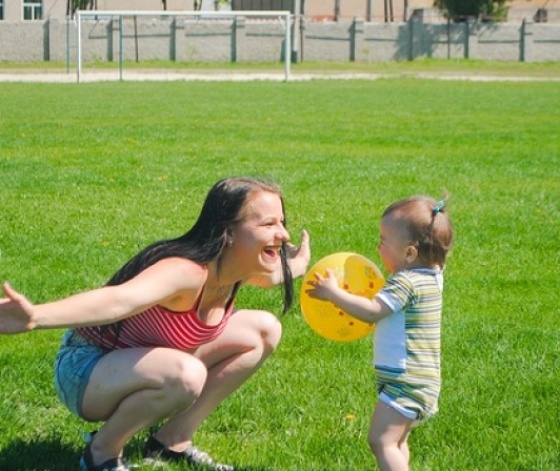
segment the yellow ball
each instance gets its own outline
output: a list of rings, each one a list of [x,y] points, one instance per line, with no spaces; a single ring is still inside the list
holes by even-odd
[[[311,328],[320,335],[330,340],[339,341],[351,341],[364,337],[373,331],[375,324],[369,324],[351,316],[329,302],[311,298],[306,292],[310,287],[307,281],[315,281],[315,272],[326,277],[326,270],[331,268],[337,279],[340,287],[354,294],[372,299],[385,283],[385,279],[376,265],[366,258],[358,254],[349,252],[341,252],[326,256],[315,264],[307,273],[303,279],[300,298],[301,309],[305,319]]]

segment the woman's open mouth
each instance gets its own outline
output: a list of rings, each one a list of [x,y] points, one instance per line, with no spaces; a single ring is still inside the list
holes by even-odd
[[[263,249],[263,252],[266,258],[272,261],[276,261],[279,257],[279,255],[281,247],[279,246],[268,246]]]

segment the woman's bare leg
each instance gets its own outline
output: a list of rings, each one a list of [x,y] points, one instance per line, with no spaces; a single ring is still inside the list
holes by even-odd
[[[157,439],[170,448],[180,451],[186,448],[196,430],[203,421],[220,403],[254,374],[276,347],[281,337],[281,324],[272,314],[262,311],[241,310],[235,313],[219,338],[201,347],[192,354],[164,348],[144,349],[119,349],[108,354],[99,361],[93,372],[85,392],[82,411],[86,418],[93,421],[105,421],[90,447],[96,464],[121,455],[126,442],[140,431],[169,418],[157,434]]]
[[[219,338],[199,348],[195,355],[208,367],[208,375],[204,389],[194,404],[188,409],[168,420],[155,436],[158,440],[174,451],[183,451],[192,440],[194,434],[200,425],[216,408],[223,400],[229,396],[253,375],[275,349],[281,338],[281,325],[277,318],[268,312],[260,311],[240,310],[233,315]]]
[[[167,348],[139,349],[130,348],[112,351],[102,358],[94,369],[84,395],[82,411],[86,418],[93,421],[105,421],[90,446],[95,465],[112,458],[120,456],[127,441],[138,432],[178,412],[189,408],[201,393],[207,378],[207,368],[201,361],[190,354]]]

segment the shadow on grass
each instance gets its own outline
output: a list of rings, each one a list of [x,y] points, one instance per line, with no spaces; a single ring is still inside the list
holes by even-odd
[[[73,448],[68,445],[63,444],[57,440],[45,440],[34,442],[16,440],[9,443],[0,450],[0,470],[7,471],[75,471],[79,468],[79,456]]]
[[[15,440],[0,449],[0,471],[77,471],[79,468],[79,462],[80,456],[75,449],[68,445],[62,443],[58,440],[54,439],[34,442]],[[256,466],[235,466],[235,471],[273,471],[272,468]],[[133,470],[152,470],[157,469],[152,466],[145,465],[143,466],[135,466]],[[129,463],[133,465],[138,463],[132,456]],[[190,469],[192,468],[176,466],[171,469]]]

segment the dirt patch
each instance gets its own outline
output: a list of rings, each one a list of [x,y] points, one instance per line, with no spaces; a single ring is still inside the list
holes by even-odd
[[[86,83],[97,82],[126,81],[134,82],[143,81],[230,81],[235,82],[258,81],[285,81],[286,77],[283,71],[262,73],[256,72],[226,72],[210,70],[206,71],[150,71],[124,70],[121,75],[119,70],[103,71],[88,71],[80,75],[79,82]],[[288,81],[334,80],[373,80],[408,77],[413,78],[435,80],[455,80],[485,82],[496,81],[510,82],[549,81],[560,82],[560,77],[516,76],[493,75],[489,74],[484,75],[452,72],[440,73],[428,73],[424,72],[400,74],[383,74],[346,72],[340,71],[332,72],[305,73],[297,72],[290,74]],[[54,71],[12,70],[0,70],[0,82],[61,83],[78,83],[78,76],[75,70],[67,72]]]

